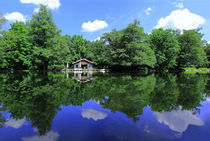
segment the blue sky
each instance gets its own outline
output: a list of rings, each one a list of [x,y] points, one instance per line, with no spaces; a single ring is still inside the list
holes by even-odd
[[[110,32],[113,28],[120,29],[125,27],[135,19],[141,20],[141,26],[144,27],[144,31],[148,33],[152,31],[152,29],[161,27],[165,28],[184,29],[191,29],[199,27],[203,27],[202,33],[205,33],[204,39],[210,42],[210,0],[0,0],[0,13],[3,13],[10,23],[14,22],[16,20],[23,21],[30,20],[32,14],[36,13],[40,4],[46,4],[48,8],[52,10],[54,21],[58,27],[58,28],[62,30],[63,35],[67,34],[72,35],[77,34],[82,35],[89,40],[93,40],[101,36],[105,32]],[[9,28],[8,23],[4,28]]]

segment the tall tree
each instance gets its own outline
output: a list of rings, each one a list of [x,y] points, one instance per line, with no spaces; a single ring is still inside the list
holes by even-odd
[[[46,6],[42,5],[40,5],[40,8],[38,13],[33,15],[33,17],[31,21],[29,22],[30,28],[30,34],[32,38],[32,42],[34,51],[33,53],[34,57],[33,64],[34,69],[40,69],[47,70],[50,60],[53,59],[54,53],[52,48],[56,48],[54,47],[56,46],[53,41],[58,35],[61,31],[57,29],[57,28],[53,20],[51,12]]]
[[[149,40],[151,48],[154,50],[156,56],[157,62],[156,67],[159,69],[169,69],[173,68],[177,65],[176,60],[178,56],[179,50],[180,52],[180,47],[177,40],[176,36],[173,35],[175,34],[170,31],[172,30],[166,30],[159,28],[161,29],[154,29],[150,35],[149,36]]]
[[[178,62],[178,66],[182,68],[185,67],[198,67],[205,66],[207,62],[206,54],[202,45],[202,35],[197,32],[197,30],[184,30],[183,34],[182,34],[179,36],[178,37],[179,43],[181,47],[181,49],[179,55]]]

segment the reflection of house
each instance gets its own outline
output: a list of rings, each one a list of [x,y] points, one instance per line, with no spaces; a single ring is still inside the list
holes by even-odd
[[[81,71],[85,70],[92,71],[93,69],[93,63],[90,61],[86,59],[81,59],[73,63],[74,67],[74,71]]]
[[[89,81],[93,79],[92,78],[93,72],[91,71],[87,71],[89,72],[80,72],[74,73],[74,77],[73,78],[78,81],[81,82],[83,82],[84,83]]]

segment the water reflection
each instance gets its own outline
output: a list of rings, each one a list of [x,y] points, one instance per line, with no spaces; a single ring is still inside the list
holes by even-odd
[[[206,75],[190,74],[181,74],[177,75],[173,74],[155,74],[149,75],[119,74],[94,74],[94,78],[92,75],[86,73],[84,77],[74,74],[68,74],[72,76],[67,78],[63,73],[42,72],[44,73],[31,72],[27,73],[0,73],[0,105],[3,105],[1,111],[10,113],[10,117],[15,121],[6,121],[4,115],[0,113],[0,126],[13,126],[15,129],[21,127],[24,123],[24,119],[30,121],[33,128],[37,128],[38,132],[42,137],[35,136],[22,138],[25,140],[35,140],[39,139],[52,140],[60,136],[56,132],[50,131],[53,120],[57,114],[61,109],[61,105],[68,106],[81,106],[85,102],[93,99],[102,106],[103,109],[107,109],[114,113],[119,112],[124,114],[135,122],[140,121],[145,107],[149,106],[154,113],[160,123],[164,123],[171,129],[181,133],[185,131],[189,125],[201,126],[203,123],[194,113],[199,114],[200,110],[201,102],[206,100],[209,94],[209,90],[207,86],[208,77]],[[87,108],[82,110],[81,114],[84,118],[91,119],[95,121],[104,119],[108,117],[106,113],[93,109]],[[93,80],[86,83],[80,83],[74,80],[76,79],[85,82],[86,77]],[[144,130],[149,132],[148,127]]]
[[[77,71],[79,72],[74,72],[74,77],[73,78],[79,82],[84,83],[88,82],[88,81],[92,80],[93,71],[85,71],[81,72],[83,71]]]
[[[6,128],[7,127],[11,127],[17,129],[23,126],[26,120],[24,119],[17,120],[11,119],[9,121],[8,119],[5,123]]]
[[[94,109],[82,109],[82,113],[81,113],[83,118],[92,119],[95,121],[105,119],[107,116],[108,115],[104,113],[96,110]]]
[[[38,136],[38,135],[30,137],[23,137],[22,140],[25,141],[57,141],[59,137],[59,136],[58,132],[52,131],[49,132],[45,134],[47,135],[42,136]]]
[[[203,121],[195,115],[193,111],[182,110],[180,109],[176,111],[174,110],[170,112],[154,112],[154,114],[156,117],[158,121],[158,122],[163,123],[168,126],[171,130],[181,133],[182,133],[187,130],[188,126],[191,125],[200,126],[204,125]]]

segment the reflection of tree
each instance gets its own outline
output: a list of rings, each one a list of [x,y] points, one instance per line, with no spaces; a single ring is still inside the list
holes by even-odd
[[[119,77],[113,76],[103,80],[103,84],[106,84],[105,88],[106,90],[102,91],[107,93],[103,93],[103,99],[100,100],[100,104],[103,105],[103,108],[110,109],[114,112],[119,111],[125,113],[129,118],[133,118],[134,121],[138,120],[137,116],[142,114],[143,112],[143,108],[148,105],[147,101],[149,94],[153,91],[155,84],[155,78],[153,75],[145,77],[132,77],[128,75],[124,75],[126,76],[121,76]],[[100,85],[96,85],[99,87],[95,89],[100,89]],[[100,81],[96,81],[100,83],[102,82]]]
[[[180,93],[179,95],[178,104],[182,106],[182,109],[189,110],[190,110],[196,107],[200,106],[200,102],[201,100],[203,101],[204,99],[202,94],[203,94],[205,90],[205,85],[206,87],[208,77],[205,76],[207,75],[189,74],[181,74],[178,79],[177,83],[179,86]]]
[[[0,83],[1,84],[0,91],[0,99],[7,111],[9,111],[14,119],[21,119],[25,117],[32,122],[32,126],[37,127],[41,135],[45,134],[46,131],[50,130],[51,126],[51,123],[55,116],[61,104],[67,104],[67,98],[71,89],[72,85],[75,84],[73,80],[67,81],[62,73],[55,74],[51,73],[44,73],[40,74],[34,73],[30,73],[26,75],[24,74],[11,74],[9,75],[5,74],[1,74],[2,81]]]
[[[3,127],[6,121],[6,119],[3,115],[3,113],[1,113],[2,109],[1,107],[0,110],[0,128],[4,128]]]
[[[205,93],[209,96],[210,96],[210,74],[208,77],[208,81],[205,89]]]
[[[153,111],[170,111],[174,109],[176,109],[177,105],[178,95],[179,97],[179,92],[176,81],[177,79],[176,75],[168,74],[166,75],[161,75],[157,76],[157,82],[154,91],[151,93],[149,101],[149,104]]]
[[[137,76],[126,74],[114,74],[96,75],[93,80],[87,83],[79,83],[70,78],[70,79],[65,78],[64,74],[60,73],[45,72],[43,73],[36,73],[32,72],[28,73],[19,73],[5,73],[0,74],[0,105],[3,104],[3,111],[7,111],[11,113],[11,117],[16,120],[25,118],[31,122],[33,127],[37,128],[41,136],[51,129],[51,123],[62,105],[69,106],[67,105],[79,106],[83,103],[89,100],[94,100],[99,101],[103,108],[109,109],[114,112],[119,111],[125,114],[134,121],[139,120],[139,115],[143,114],[143,107],[150,106],[153,111],[170,111],[178,109],[181,105],[183,109],[191,110],[198,106],[203,97],[201,97],[207,82],[206,76],[196,75],[188,75],[184,74],[178,75],[169,74],[161,75]],[[0,125],[3,125],[6,120],[0,114]]]

